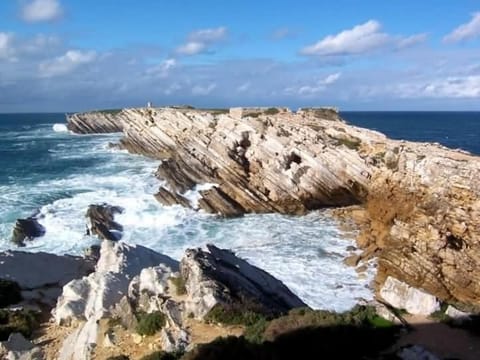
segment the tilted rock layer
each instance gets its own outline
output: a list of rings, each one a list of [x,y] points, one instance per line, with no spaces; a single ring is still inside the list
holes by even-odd
[[[448,149],[439,145],[392,140],[380,133],[345,124],[334,109],[308,109],[293,113],[285,109],[271,109],[248,111],[233,109],[229,112],[212,112],[188,109],[161,108],[125,109],[115,116],[115,124],[122,124],[124,135],[122,146],[130,151],[163,160],[156,175],[168,184],[157,198],[161,201],[185,203],[184,193],[199,184],[210,183],[215,185],[202,193],[202,197],[195,206],[226,215],[237,215],[250,212],[276,212],[288,214],[299,214],[327,206],[342,206],[360,203],[366,205],[367,214],[358,243],[369,255],[374,254],[379,257],[379,284],[390,276],[435,295],[441,299],[480,306],[480,246],[480,159],[467,153]],[[75,119],[75,127],[68,125],[71,130],[79,132],[95,132],[96,112],[91,119],[86,113]],[[99,124],[99,133],[106,127],[103,119]]]

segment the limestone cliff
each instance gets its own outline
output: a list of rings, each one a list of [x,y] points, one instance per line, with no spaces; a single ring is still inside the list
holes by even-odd
[[[83,134],[108,133],[122,132],[123,126],[118,116],[121,111],[114,110],[109,111],[103,111],[84,113],[79,113],[67,115],[68,122],[67,127],[70,131]]]
[[[328,206],[344,206],[358,203],[365,204],[366,216],[362,224],[363,230],[358,242],[366,251],[365,256],[379,256],[379,283],[389,275],[434,294],[443,300],[480,305],[480,245],[480,158],[461,151],[450,150],[439,145],[392,140],[380,133],[346,124],[334,109],[307,109],[293,113],[285,109],[256,109],[249,111],[234,109],[229,112],[211,112],[191,109],[150,108],[124,110],[116,115],[114,122],[123,126],[122,146],[130,151],[163,160],[156,175],[168,184],[156,199],[170,203],[189,204],[182,194],[200,184],[216,184],[204,192],[197,206],[211,212],[219,212],[225,215],[236,215],[248,212],[274,212],[297,214]],[[84,114],[75,118],[75,132],[95,132],[95,118]],[[101,131],[106,125],[103,121],[98,125]]]

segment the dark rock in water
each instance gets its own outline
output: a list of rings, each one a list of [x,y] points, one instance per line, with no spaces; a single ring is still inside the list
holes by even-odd
[[[199,207],[209,213],[216,213],[221,214],[226,217],[242,216],[245,212],[245,209],[243,207],[217,187],[210,188],[212,189],[201,191],[200,193],[202,197],[198,203]]]
[[[161,187],[158,192],[154,195],[157,201],[166,206],[170,206],[179,204],[180,205],[187,208],[191,208],[190,203],[185,197],[179,194],[170,191],[163,187]]]
[[[123,212],[123,208],[106,204],[102,204],[100,205],[90,205],[87,211],[86,216],[90,222],[87,226],[87,234],[96,235],[103,239],[115,241],[120,240],[122,236],[123,226],[113,220],[115,215]]]
[[[24,219],[18,219],[13,230],[12,237],[12,241],[19,246],[25,246],[24,240],[32,240],[37,237],[40,237],[44,235],[46,231],[44,227],[38,222],[36,218],[31,217]]]

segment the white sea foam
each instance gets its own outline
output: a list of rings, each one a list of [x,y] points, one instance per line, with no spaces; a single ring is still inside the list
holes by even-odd
[[[153,174],[158,164],[154,161],[112,150],[104,146],[109,142],[117,140],[119,136],[73,137],[67,134],[68,146],[61,142],[52,148],[50,155],[54,161],[72,161],[74,165],[80,160],[88,159],[92,166],[78,169],[66,176],[60,176],[24,184],[13,184],[0,187],[0,250],[12,247],[8,241],[15,218],[31,215],[33,199],[37,199],[40,212],[40,221],[47,229],[46,235],[28,244],[26,250],[79,254],[90,244],[99,243],[96,238],[85,235],[85,213],[89,204],[104,202],[122,207],[126,210],[115,219],[124,226],[123,241],[143,245],[179,259],[186,248],[202,246],[207,243],[213,243],[220,247],[231,249],[244,258],[279,278],[312,307],[344,311],[354,305],[358,298],[372,298],[372,292],[367,287],[372,274],[360,280],[353,268],[346,267],[343,262],[347,246],[351,244],[338,229],[334,221],[322,212],[315,212],[303,217],[284,216],[276,214],[264,215],[249,215],[234,219],[224,219],[176,206],[163,207],[152,196],[157,190],[160,184]],[[214,184],[205,184],[186,194],[191,201],[198,201],[198,191],[211,188]]]
[[[53,131],[58,132],[68,132],[67,126],[65,124],[61,124],[57,123],[58,124],[54,124],[52,128],[53,128]]]

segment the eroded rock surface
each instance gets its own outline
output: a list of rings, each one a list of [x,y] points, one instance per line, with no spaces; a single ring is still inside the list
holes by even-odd
[[[60,256],[43,252],[33,253],[14,251],[0,252],[0,278],[16,282],[20,287],[23,299],[29,303],[38,303],[50,306],[54,306],[63,286],[72,280],[86,275],[90,273],[94,270],[95,263],[93,261],[79,257],[71,256]]]
[[[297,214],[327,206],[341,206],[362,203],[367,209],[358,246],[365,250],[362,260],[376,255],[379,259],[378,283],[380,288],[388,275],[444,300],[480,306],[480,273],[476,270],[480,265],[480,159],[465,152],[448,149],[440,145],[393,140],[380,133],[345,124],[334,109],[305,109],[296,113],[283,109],[234,109],[229,113],[210,112],[190,109],[149,108],[145,109],[127,109],[118,114],[118,120],[124,124],[122,146],[130,151],[163,160],[157,175],[167,183],[160,198],[166,198],[166,192],[171,192],[168,202],[199,184],[217,184],[217,192],[206,192],[198,202],[199,207],[213,213],[233,214],[245,212],[273,212]]]
[[[103,111],[71,114],[67,116],[68,122],[67,129],[75,133],[85,134],[106,133],[111,133],[122,132],[123,128],[123,124],[117,115],[121,112],[113,109],[113,111]]]
[[[14,228],[12,232],[12,242],[19,246],[25,246],[25,240],[32,240],[37,237],[40,237],[44,235],[46,231],[45,227],[39,223],[37,219],[33,217],[31,217],[24,219],[18,219],[15,224]]]
[[[115,215],[123,212],[122,208],[117,206],[113,206],[106,204],[93,204],[88,207],[86,215],[88,221],[87,228],[87,234],[97,235],[101,239],[116,241],[121,239],[123,230],[123,226],[114,220]]]

